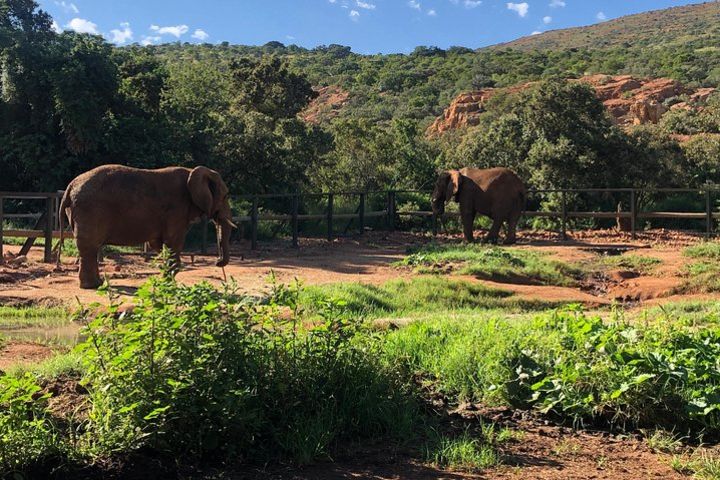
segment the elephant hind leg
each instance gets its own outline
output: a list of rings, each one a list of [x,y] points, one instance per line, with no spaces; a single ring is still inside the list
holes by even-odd
[[[517,226],[520,218],[520,213],[516,214],[512,214],[507,221],[507,234],[506,238],[504,242],[505,245],[511,245],[517,242],[516,234],[517,230]]]
[[[493,219],[493,223],[485,239],[486,243],[494,244],[498,243],[499,232],[502,225],[503,221],[498,219]]]
[[[83,289],[95,289],[102,285],[102,282],[99,271],[98,258],[100,247],[91,243],[78,238],[77,244],[80,255],[80,264],[79,273],[80,287]]]

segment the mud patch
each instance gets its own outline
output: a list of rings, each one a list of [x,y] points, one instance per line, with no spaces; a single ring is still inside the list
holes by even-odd
[[[16,364],[27,365],[38,363],[54,355],[54,350],[46,345],[31,342],[9,341],[0,346],[0,370],[4,370]]]

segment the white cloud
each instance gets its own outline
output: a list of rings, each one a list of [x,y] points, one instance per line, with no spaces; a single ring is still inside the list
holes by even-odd
[[[551,23],[553,19],[551,16],[547,16],[543,17],[543,23],[546,24],[546,25]]]
[[[356,0],[356,6],[363,9],[374,10],[377,6],[371,3],[367,3],[360,0]]]
[[[483,3],[482,2],[481,0],[465,0],[464,2],[464,6],[469,9],[478,7],[479,6]]]
[[[437,12],[433,9],[432,9],[427,12],[428,17],[429,16],[437,16]]]
[[[566,2],[563,0],[552,0],[550,4],[548,5],[552,8],[562,8],[566,6]]]
[[[86,33],[95,35],[99,34],[96,24],[88,20],[80,18],[73,18],[69,23],[65,25],[65,28],[72,30],[78,33]]]
[[[191,37],[198,40],[203,41],[207,40],[210,36],[208,33],[201,29],[196,29],[192,35]]]
[[[349,17],[354,21],[358,21],[360,17],[360,13],[359,12],[355,10],[351,10],[349,14]]]
[[[58,23],[54,20],[52,22],[52,28],[55,32],[59,34],[63,32],[63,30]]]
[[[119,25],[123,30],[117,29],[111,30],[111,42],[118,44],[123,44],[133,39],[133,33],[128,22],[124,22]]]
[[[172,26],[162,27],[155,25],[151,25],[150,29],[156,32],[161,35],[171,35],[177,38],[185,34],[189,31],[189,27],[183,24],[183,25]]]
[[[70,3],[63,1],[54,1],[55,5],[60,6],[64,10],[67,12],[71,12],[75,14],[79,14],[79,10],[77,7],[74,3]]]
[[[506,7],[510,10],[517,12],[520,17],[524,17],[527,16],[529,9],[529,4],[525,2],[521,3],[516,3],[509,2]]]
[[[538,30],[534,31],[530,34],[533,36],[539,35],[543,33],[542,31],[536,31]]]
[[[408,6],[411,8],[419,10],[421,9],[421,7],[420,3],[416,0],[409,0],[408,2]]]
[[[596,18],[601,21],[603,21],[607,20],[607,17],[604,12],[601,11],[597,13]]]
[[[159,42],[163,39],[159,36],[144,36],[141,42],[142,45],[145,46],[151,45]]]
[[[329,3],[334,4],[338,1],[336,0],[329,0]]]

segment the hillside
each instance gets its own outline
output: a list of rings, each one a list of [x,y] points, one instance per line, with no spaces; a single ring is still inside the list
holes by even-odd
[[[705,3],[664,9],[627,16],[590,26],[551,31],[538,35],[525,37],[506,43],[494,46],[490,48],[510,48],[524,50],[542,50],[575,49],[585,48],[592,49],[614,47],[650,47],[664,45],[684,45],[695,42],[708,43],[717,43],[720,38],[720,2],[714,1]]]
[[[705,88],[693,89],[669,78],[641,79],[626,75],[621,76],[591,75],[576,80],[592,87],[615,123],[625,127],[648,124],[657,124],[666,113],[679,110],[692,111],[701,111],[710,97],[715,92],[715,88]],[[426,132],[431,136],[438,135],[450,130],[477,125],[486,109],[487,102],[494,96],[519,92],[533,84],[529,83],[502,89],[490,88],[464,93],[455,98],[441,116],[436,119]]]

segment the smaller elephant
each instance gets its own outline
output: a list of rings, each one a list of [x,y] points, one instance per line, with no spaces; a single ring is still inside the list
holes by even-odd
[[[452,170],[439,173],[431,200],[434,215],[439,216],[444,214],[446,203],[453,200],[459,204],[465,240],[473,243],[473,228],[476,215],[480,214],[492,218],[493,224],[484,241],[497,244],[500,229],[503,223],[507,224],[505,244],[514,244],[516,240],[516,232],[517,224],[524,210],[527,197],[527,191],[523,182],[515,173],[506,168],[479,169],[473,168],[464,168],[460,170]]]

